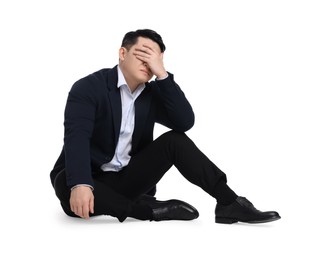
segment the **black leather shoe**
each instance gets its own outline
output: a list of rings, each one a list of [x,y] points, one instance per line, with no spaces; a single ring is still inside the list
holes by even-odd
[[[144,194],[143,202],[139,201],[149,206],[152,210],[153,218],[152,220],[156,221],[171,220],[192,220],[198,218],[199,214],[197,210],[192,206],[185,202],[178,200],[159,201],[152,197],[147,198]]]
[[[235,202],[231,204],[226,206],[217,204],[215,211],[216,216],[214,221],[217,223],[226,224],[230,224],[238,222],[243,222],[255,224],[256,223],[262,223],[269,222],[277,220],[281,218],[277,212],[273,211],[262,212],[256,209],[250,201],[243,197],[238,197]]]

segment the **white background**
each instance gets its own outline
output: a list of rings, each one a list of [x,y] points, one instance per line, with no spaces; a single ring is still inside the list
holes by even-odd
[[[319,223],[319,194],[318,189],[320,133],[319,113],[320,28],[319,1],[273,1],[187,1],[126,1],[11,1],[0,3],[0,55],[1,177],[1,255],[1,259],[121,259],[288,259],[319,259],[318,241]],[[94,218],[88,221],[69,218],[63,214],[50,183],[49,173],[63,145],[63,113],[67,95],[72,84],[80,78],[99,69],[117,65],[119,47],[124,33],[140,28],[151,28],[161,34],[167,47],[165,62],[167,70],[172,72],[194,108],[197,123],[188,133],[201,150],[228,175],[229,184],[239,195],[246,196],[260,210],[277,210],[283,218],[279,221],[260,225],[219,225],[214,223],[215,201],[197,187],[189,184],[173,167],[159,183],[157,197],[161,199],[178,198],[189,202],[199,210],[200,218],[190,222],[142,222],[130,219],[122,223],[108,216]],[[167,129],[157,127],[156,136]]]

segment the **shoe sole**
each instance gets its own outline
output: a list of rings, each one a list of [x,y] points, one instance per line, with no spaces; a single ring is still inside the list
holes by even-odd
[[[227,218],[221,217],[217,217],[215,218],[215,222],[219,224],[231,224],[239,222],[247,223],[251,224],[255,224],[266,223],[278,220],[282,217],[278,217],[276,216],[269,219],[262,220],[244,221],[237,219]]]

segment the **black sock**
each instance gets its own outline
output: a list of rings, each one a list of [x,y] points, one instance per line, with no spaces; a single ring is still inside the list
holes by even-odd
[[[153,218],[152,210],[149,206],[141,204],[135,203],[132,207],[132,209],[128,216],[136,219],[143,220],[152,220]]]
[[[233,203],[237,198],[238,196],[226,183],[222,178],[215,186],[213,193],[213,197],[215,197],[217,201],[217,203],[224,205],[228,205]]]

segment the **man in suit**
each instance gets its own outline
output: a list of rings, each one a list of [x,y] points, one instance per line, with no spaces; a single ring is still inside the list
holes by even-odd
[[[180,200],[159,201],[154,197],[157,183],[173,164],[187,180],[201,188],[217,200],[215,219],[217,223],[232,223],[236,222],[261,223],[277,220],[281,216],[276,212],[260,212],[246,198],[238,196],[227,184],[226,175],[202,153],[184,132],[190,129],[194,123],[194,114],[191,106],[171,73],[166,71],[163,61],[165,46],[160,35],[154,31],[146,29],[129,32],[124,36],[119,53],[119,64],[111,69],[102,69],[79,80],[72,87],[68,97],[65,112],[65,132],[63,149],[50,175],[52,184],[63,209],[67,215],[87,219],[91,216],[102,215],[112,215],[122,222],[128,217],[144,220],[191,220],[197,218],[199,214],[193,206]],[[153,129],[156,122],[173,129],[153,141]],[[154,75],[156,80],[151,81]]]

